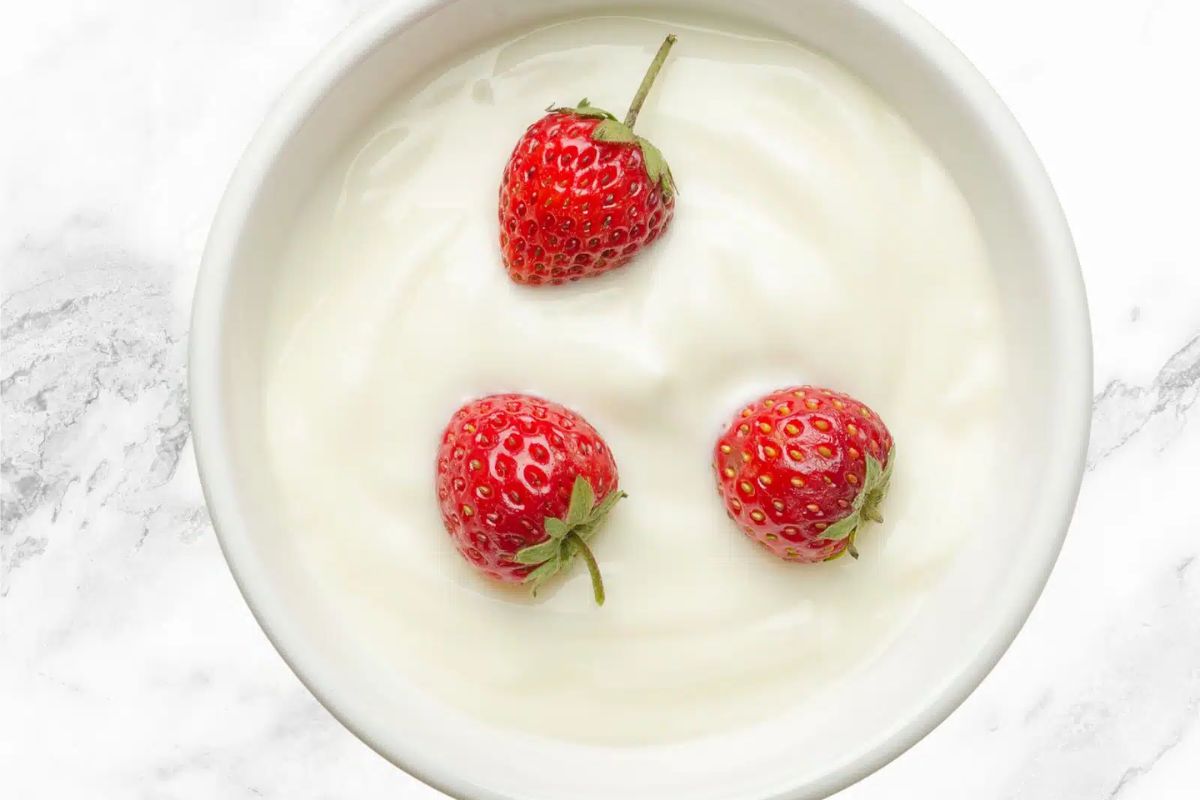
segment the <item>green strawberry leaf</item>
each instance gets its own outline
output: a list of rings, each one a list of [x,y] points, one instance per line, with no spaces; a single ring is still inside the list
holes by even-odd
[[[665,173],[664,178],[660,185],[665,196],[669,198],[679,193],[669,165],[664,161],[663,165]]]
[[[530,585],[532,593],[535,597],[539,588],[545,581],[554,575],[562,568],[563,560],[556,558],[547,561],[527,575],[523,582]]]
[[[598,525],[608,514],[620,500],[628,496],[624,491],[616,490],[608,494],[593,510],[590,515],[589,520],[592,526]]]
[[[633,143],[637,139],[631,129],[615,119],[606,119],[597,125],[592,134],[592,138],[598,141],[621,143]]]
[[[616,117],[611,112],[591,105],[588,98],[582,98],[576,106],[572,107],[559,106],[555,104],[551,104],[546,110],[550,112],[560,112],[571,113],[580,116],[616,121]]]
[[[852,511],[850,514],[821,531],[819,536],[824,539],[839,541],[851,535],[858,527],[861,523],[861,517],[858,511]]]
[[[560,519],[551,517],[547,517],[544,522],[544,527],[547,534],[552,540],[561,541],[570,530],[570,526],[564,521]]]
[[[643,153],[646,170],[651,182],[659,185],[669,198],[675,191],[673,177],[664,156],[659,149],[645,138],[638,136],[636,140]]]
[[[595,503],[594,491],[588,481],[583,476],[577,476],[573,485],[565,522],[568,527],[574,528],[585,522],[591,514]]]
[[[883,468],[878,460],[869,454],[866,457],[866,470],[863,489],[855,499],[855,505],[856,509],[861,508],[867,496],[878,487],[883,473]]]
[[[643,152],[646,169],[650,179],[654,182],[659,182],[663,177],[665,173],[666,162],[658,148],[643,137],[637,136],[637,141]]]
[[[894,444],[887,457],[888,463],[885,469],[878,460],[869,455],[867,457],[867,471],[864,483],[864,489],[855,500],[855,510],[860,512],[863,519],[879,522],[883,521],[879,507],[889,491],[892,468],[894,463],[895,449]]]
[[[887,495],[890,488],[890,484],[893,466],[895,462],[895,445],[893,444],[889,451],[887,458],[887,464],[883,471],[873,497],[873,504],[877,507]]]
[[[538,565],[560,556],[562,548],[561,540],[551,538],[540,543],[522,549],[515,554],[514,559],[518,564],[533,565]]]

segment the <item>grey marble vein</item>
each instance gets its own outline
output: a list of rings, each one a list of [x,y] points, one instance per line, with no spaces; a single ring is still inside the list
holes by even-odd
[[[1130,441],[1161,415],[1168,415],[1175,429],[1184,424],[1188,413],[1200,395],[1200,334],[1191,339],[1168,359],[1149,386],[1130,385],[1120,380],[1112,380],[1095,399],[1093,405],[1093,429],[1088,458],[1088,468],[1092,469],[1101,461]],[[1196,324],[1200,328],[1200,316]]]
[[[1166,755],[1179,746],[1194,720],[1195,713],[1197,709],[1197,703],[1192,703],[1185,707],[1188,722],[1180,727],[1176,733],[1156,752],[1145,762],[1129,767],[1120,777],[1117,783],[1107,795],[1108,800],[1115,800],[1123,794],[1130,784],[1151,771]]]

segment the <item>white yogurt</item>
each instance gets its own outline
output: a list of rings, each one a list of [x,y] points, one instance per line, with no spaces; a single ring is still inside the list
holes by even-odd
[[[814,696],[835,681],[860,678],[946,568],[987,494],[1006,377],[997,298],[974,221],[959,192],[929,149],[875,93],[842,68],[794,44],[673,24],[681,38],[638,121],[638,130],[665,151],[682,192],[668,235],[623,270],[561,289],[516,287],[508,280],[498,255],[496,208],[500,172],[518,136],[551,102],[572,103],[584,96],[621,114],[667,27],[644,19],[607,18],[575,21],[533,32],[450,64],[387,106],[329,169],[296,222],[272,316],[264,413],[278,479],[297,542],[311,564],[314,585],[367,655],[484,720],[552,736],[621,743],[670,740],[748,724]],[[469,397],[508,390],[537,393],[577,409],[607,437],[629,495],[592,542],[607,582],[609,603],[597,609],[581,563],[537,599],[478,577],[456,553],[441,525],[433,486],[436,441],[451,411]],[[859,536],[860,558],[807,567],[777,561],[742,536],[724,514],[710,470],[710,452],[721,425],[747,398],[795,382],[828,385],[859,397],[881,413],[897,440],[898,462],[883,524]]]

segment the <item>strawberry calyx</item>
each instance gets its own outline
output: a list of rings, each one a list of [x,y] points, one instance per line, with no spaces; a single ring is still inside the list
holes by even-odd
[[[677,39],[674,34],[670,34],[664,40],[646,72],[623,121],[610,112],[592,105],[586,97],[573,107],[549,106],[548,111],[597,118],[601,120],[592,133],[593,140],[606,142],[634,144],[641,150],[645,167],[651,183],[658,185],[666,199],[678,193],[671,171],[661,151],[648,140],[635,134],[633,130],[637,117],[657,76],[665,62],[668,54]]]
[[[516,553],[514,559],[517,563],[538,566],[525,577],[524,582],[530,584],[534,596],[545,581],[563,569],[578,554],[585,560],[592,582],[596,605],[604,605],[605,591],[598,565],[587,543],[619,500],[628,495],[619,489],[611,492],[597,504],[592,485],[582,476],[576,476],[567,510],[564,518],[547,517],[544,521],[544,528],[547,538],[537,544],[524,548]]]
[[[834,541],[847,540],[847,547],[827,560],[833,560],[847,552],[854,558],[859,558],[854,539],[860,528],[866,521],[879,522],[883,521],[879,508],[889,489],[892,470],[895,460],[895,446],[893,445],[887,456],[886,468],[870,454],[866,454],[866,473],[863,483],[863,487],[854,500],[849,514],[821,532],[821,538]]]

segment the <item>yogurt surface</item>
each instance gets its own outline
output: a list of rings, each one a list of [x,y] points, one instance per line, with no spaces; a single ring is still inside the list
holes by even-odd
[[[947,568],[989,494],[1007,378],[998,299],[970,209],[927,145],[871,89],[836,64],[791,42],[710,26],[608,16],[564,22],[468,53],[402,92],[333,160],[293,225],[270,317],[263,414],[276,478],[297,549],[311,569],[312,591],[331,607],[362,654],[480,719],[542,735],[608,743],[665,742],[753,723],[816,696],[836,681],[861,680]],[[480,578],[454,550],[438,516],[433,458],[449,415],[467,398],[506,390],[539,394],[578,410],[607,438],[628,495],[591,542],[609,590],[605,607],[594,606],[586,569],[578,562],[538,596]],[[520,134],[550,103],[571,104],[585,97],[621,116],[661,38],[670,30],[680,38],[636,124],[666,155],[681,191],[668,233],[623,270],[565,287],[517,287],[507,278],[498,253],[497,190],[503,166]],[[778,561],[745,538],[725,516],[710,468],[711,449],[722,425],[748,400],[775,388],[806,382],[856,395],[880,413],[897,441],[897,462],[882,524],[867,527],[856,541],[862,557],[807,567]]]

